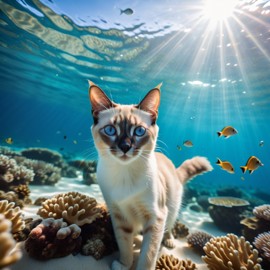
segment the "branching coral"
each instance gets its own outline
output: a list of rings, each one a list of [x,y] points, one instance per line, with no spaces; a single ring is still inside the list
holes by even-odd
[[[192,247],[196,249],[201,252],[203,252],[203,248],[207,242],[209,242],[211,238],[215,237],[214,236],[202,231],[197,231],[192,233],[187,236],[187,243]]]
[[[261,268],[260,261],[261,263],[261,258],[258,257],[258,250],[252,248],[249,242],[243,237],[238,238],[235,234],[227,234],[227,236],[219,237],[214,237],[204,246],[204,250],[207,256],[202,256],[202,258],[206,263],[210,270],[231,270],[235,269],[246,270],[260,270]]]
[[[189,230],[188,227],[179,221],[177,220],[175,223],[174,227],[172,229],[172,233],[174,237],[174,238],[178,239],[176,238],[182,238],[188,235],[189,234]]]
[[[263,219],[269,221],[270,221],[270,205],[268,204],[264,204],[266,205],[261,205],[254,208],[253,210],[253,214],[259,219]]]
[[[46,218],[51,217],[56,219],[59,218],[64,218],[64,220],[70,224],[76,224],[79,226],[81,226],[88,223],[92,223],[97,217],[102,217],[101,213],[101,209],[97,207],[97,203],[95,199],[77,192],[68,192],[70,193],[65,193],[57,195],[54,197],[45,201],[42,206],[38,211],[38,213],[41,217]]]
[[[262,257],[266,258],[270,263],[270,232],[266,232],[261,234],[260,234],[255,238],[254,243],[255,246],[258,250]]]
[[[29,236],[25,242],[25,248],[30,256],[40,260],[44,260],[54,258],[67,256],[73,252],[78,251],[81,245],[81,236],[80,238],[81,229],[75,224],[68,226],[67,223],[63,222],[63,219],[57,219],[49,218],[44,220],[36,227],[30,232]]]
[[[25,226],[25,224],[22,218],[22,214],[20,209],[19,207],[15,207],[15,203],[11,202],[10,203],[6,200],[2,200],[1,202],[0,200],[0,214],[2,214],[8,219],[12,222],[12,233],[15,233],[22,230]]]
[[[7,200],[9,202],[14,202],[15,204],[15,206],[23,207],[24,203],[23,200],[21,200],[19,199],[17,194],[13,191],[5,192],[0,190],[0,201],[3,200]]]
[[[156,270],[193,270],[197,269],[196,264],[189,260],[180,260],[176,258],[172,255],[161,255],[161,256],[157,261],[156,266]]]
[[[16,242],[14,240],[11,233],[10,232],[12,223],[7,219],[6,219],[4,215],[0,214],[0,269],[7,266],[12,264],[19,260],[21,257],[21,251],[15,249]]]

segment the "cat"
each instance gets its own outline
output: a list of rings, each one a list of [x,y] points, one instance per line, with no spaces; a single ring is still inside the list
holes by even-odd
[[[138,105],[122,105],[114,103],[99,87],[89,81],[89,97],[92,108],[93,124],[91,128],[93,138],[98,154],[97,179],[112,219],[113,226],[119,249],[120,258],[112,263],[111,270],[129,270],[133,264],[133,244],[134,236],[141,232],[143,236],[140,254],[136,266],[136,270],[155,270],[156,261],[162,241],[166,247],[172,248],[175,246],[171,230],[177,218],[181,202],[184,183],[195,176],[213,169],[208,160],[203,157],[195,157],[184,162],[177,170],[173,163],[163,154],[155,151],[159,128],[157,124],[158,110],[160,102],[160,85],[150,90]]]

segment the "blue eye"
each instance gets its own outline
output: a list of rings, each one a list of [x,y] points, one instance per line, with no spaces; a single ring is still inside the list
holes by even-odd
[[[143,126],[139,126],[135,128],[134,133],[135,135],[140,137],[144,135],[146,131],[146,127],[145,129]]]
[[[116,130],[114,126],[110,125],[106,125],[108,126],[104,127],[104,131],[106,134],[106,135],[110,136],[114,136],[116,134]]]

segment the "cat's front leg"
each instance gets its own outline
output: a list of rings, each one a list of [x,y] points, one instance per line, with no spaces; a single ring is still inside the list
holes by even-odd
[[[158,256],[159,250],[162,240],[165,227],[166,217],[167,213],[167,209],[164,209],[158,216],[153,218],[144,226],[143,235],[143,240],[140,254],[138,262],[136,269],[139,270],[154,270],[156,265],[156,261]]]
[[[133,242],[134,234],[132,225],[127,223],[123,217],[118,213],[114,214],[112,214],[112,218],[115,236],[117,241],[120,257],[118,258],[120,259],[113,262],[111,268],[113,270],[129,270],[131,267],[133,263]]]

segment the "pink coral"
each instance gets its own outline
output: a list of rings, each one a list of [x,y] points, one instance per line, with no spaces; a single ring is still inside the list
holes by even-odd
[[[80,234],[81,230],[75,223],[69,226],[61,219],[56,220],[52,218],[49,218],[44,220],[36,227],[31,231],[28,238],[25,243],[25,248],[30,256],[40,260],[44,260],[53,258],[62,257],[66,256],[76,251],[78,251],[81,245],[81,239]]]

